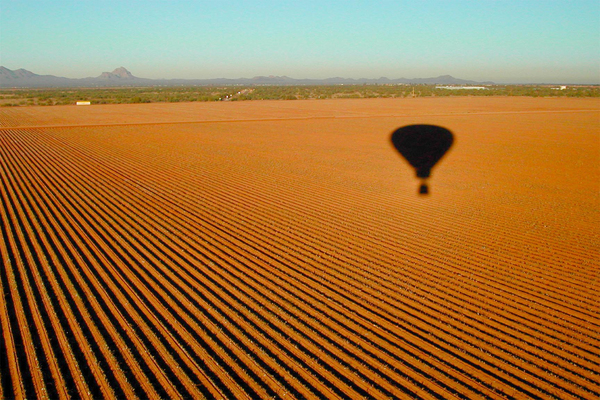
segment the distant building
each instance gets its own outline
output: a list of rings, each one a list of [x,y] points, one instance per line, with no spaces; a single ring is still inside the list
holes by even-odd
[[[76,105],[80,106],[81,105],[89,105],[92,103],[89,101],[78,101],[77,100]]]

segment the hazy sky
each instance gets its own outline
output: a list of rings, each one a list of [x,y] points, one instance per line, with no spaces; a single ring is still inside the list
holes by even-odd
[[[0,64],[11,69],[24,68],[39,74],[47,74],[77,78],[94,76],[123,65],[139,78],[234,78],[261,75],[285,75],[297,78],[323,78],[337,76],[352,78],[401,77],[427,77],[449,74],[459,78],[502,82],[561,83],[600,83],[600,0],[430,0],[356,1],[216,0],[0,0]]]

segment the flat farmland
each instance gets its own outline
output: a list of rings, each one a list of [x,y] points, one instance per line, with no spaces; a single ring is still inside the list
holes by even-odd
[[[233,399],[576,398],[591,399],[600,397],[600,105],[599,99],[468,97],[446,98],[228,102],[92,106],[18,107],[0,109],[0,255],[0,398],[184,398]],[[394,129],[411,124],[435,124],[453,131],[456,142],[432,173],[429,196],[420,196],[414,170],[394,151],[389,138]]]

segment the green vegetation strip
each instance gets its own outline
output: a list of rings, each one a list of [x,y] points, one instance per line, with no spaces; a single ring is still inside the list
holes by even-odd
[[[542,97],[600,97],[600,86],[570,86],[564,87],[553,85],[488,85],[482,90],[463,88],[459,90],[451,90],[433,85],[332,85],[328,86],[226,86],[156,87],[88,88],[66,89],[62,88],[40,89],[0,89],[0,106],[71,105],[79,101],[89,101],[93,104],[115,104],[210,101],[284,100],[322,99],[341,98],[383,98],[469,96],[519,96]]]

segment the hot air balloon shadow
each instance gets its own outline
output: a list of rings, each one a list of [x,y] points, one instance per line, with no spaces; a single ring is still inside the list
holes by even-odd
[[[411,166],[415,168],[417,177],[421,179],[421,184],[419,190],[419,194],[424,195],[429,194],[429,189],[426,180],[430,177],[432,168],[440,160],[453,144],[454,140],[453,134],[448,130],[442,127],[433,125],[410,125],[399,128],[391,134],[391,142],[396,150],[408,161]]]

